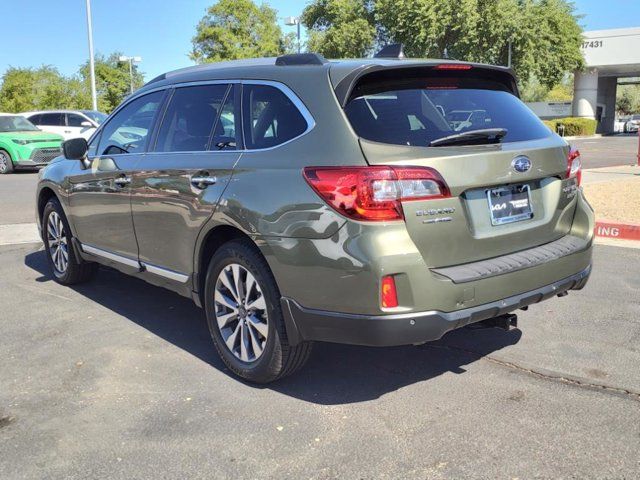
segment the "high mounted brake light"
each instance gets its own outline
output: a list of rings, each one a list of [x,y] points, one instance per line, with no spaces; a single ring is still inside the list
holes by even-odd
[[[405,167],[371,166],[369,167],[306,167],[303,172],[304,177],[309,184],[329,205],[340,213],[352,219],[366,221],[390,221],[403,219],[402,202],[450,197],[450,192],[444,180],[436,170],[426,167]]]
[[[473,68],[472,65],[464,64],[440,64],[436,66],[433,68],[436,70],[469,70]]]
[[[566,178],[576,178],[577,186],[581,185],[582,167],[580,152],[576,148],[571,148],[567,158],[567,167]]]

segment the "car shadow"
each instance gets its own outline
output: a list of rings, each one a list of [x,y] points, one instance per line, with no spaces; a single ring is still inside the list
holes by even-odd
[[[246,384],[253,388],[267,388],[309,402],[326,405],[348,404],[375,399],[408,385],[429,380],[446,373],[463,374],[465,366],[501,349],[518,343],[522,332],[516,328],[508,331],[490,328],[486,329],[461,329],[451,332],[440,340],[416,347],[373,348],[323,343],[316,343],[309,362],[302,370],[292,376],[265,386]],[[212,345],[204,314],[191,300],[106,267],[101,267],[98,275],[90,282],[72,287],[76,292],[124,317],[234,378],[218,357]],[[35,281],[42,282],[53,281],[43,249],[29,254],[25,257],[25,265],[42,275]]]

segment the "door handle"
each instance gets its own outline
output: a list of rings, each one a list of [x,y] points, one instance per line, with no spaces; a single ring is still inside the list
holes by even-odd
[[[65,133],[69,134],[73,132],[69,130],[65,130],[64,133]]]
[[[130,177],[122,176],[123,177],[119,177],[114,180],[115,185],[122,187],[129,185],[131,183],[131,179]]]
[[[199,189],[203,189],[210,185],[214,185],[217,181],[216,177],[205,175],[201,175],[191,177],[191,184]]]

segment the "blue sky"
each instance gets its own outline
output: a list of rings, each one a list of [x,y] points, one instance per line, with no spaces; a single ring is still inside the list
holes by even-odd
[[[197,23],[213,0],[92,0],[95,52],[107,54],[117,50],[129,55],[138,55],[144,59],[140,67],[147,80],[166,71],[190,65],[188,54]],[[19,67],[35,67],[45,64],[56,66],[63,74],[74,74],[88,56],[85,10],[85,0],[3,0],[11,5],[11,9],[5,8],[5,20],[10,10],[13,20],[3,22],[0,55],[0,75],[10,66]],[[586,30],[629,27],[640,27],[640,0],[576,0],[575,4],[579,13],[585,15],[581,22]],[[307,0],[269,0],[269,4],[278,10],[279,17],[300,14]],[[294,31],[294,27],[283,26],[284,31]]]

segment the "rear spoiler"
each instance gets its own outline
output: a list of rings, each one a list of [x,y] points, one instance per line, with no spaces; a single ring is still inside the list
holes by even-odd
[[[404,64],[384,65],[378,65],[374,64],[364,65],[348,74],[335,86],[334,90],[339,103],[343,107],[347,104],[356,85],[366,77],[378,73],[395,71],[404,76],[414,75],[419,72],[423,72],[449,70],[454,71],[459,75],[466,74],[496,81],[504,85],[514,95],[519,97],[519,92],[514,71],[510,68],[488,65],[444,60],[440,63],[419,63],[413,62]]]

